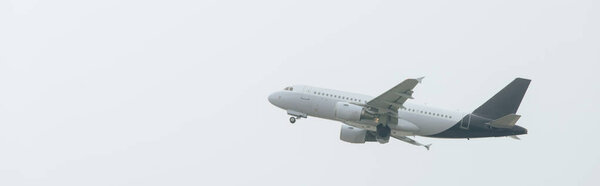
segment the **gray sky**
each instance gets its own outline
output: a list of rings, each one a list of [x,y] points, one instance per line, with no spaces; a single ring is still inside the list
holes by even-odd
[[[0,0],[0,185],[332,185],[481,185],[600,185],[599,113],[600,23],[600,2],[596,0],[472,1],[174,1],[109,0],[93,2],[72,1]],[[523,115],[518,124],[530,130],[520,141],[504,138],[453,140],[417,137],[422,143],[433,143],[431,151],[398,141],[383,145],[377,143],[360,145],[344,143],[339,140],[340,123],[312,118],[290,125],[284,111],[269,104],[266,96],[291,84],[304,84],[361,93],[376,96],[405,79],[426,76],[425,81],[416,88],[413,102],[470,112],[516,77],[533,79],[518,113]]]

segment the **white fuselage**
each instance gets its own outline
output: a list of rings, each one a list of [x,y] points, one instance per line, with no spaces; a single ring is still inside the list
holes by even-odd
[[[305,116],[310,116],[339,121],[351,126],[373,131],[375,131],[376,122],[370,121],[345,121],[336,116],[336,104],[340,102],[345,102],[358,105],[363,105],[374,98],[370,96],[359,94],[328,89],[306,86],[293,86],[281,91],[276,92],[270,95],[268,99],[274,105],[288,111],[289,114],[296,115],[301,113]],[[441,133],[456,124],[467,114],[410,103],[406,102],[398,111],[398,124],[405,127],[392,128],[392,135],[405,136],[410,136],[414,135],[427,136]]]

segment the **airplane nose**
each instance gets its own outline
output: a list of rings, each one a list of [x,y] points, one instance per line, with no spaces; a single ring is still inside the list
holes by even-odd
[[[275,94],[277,93],[273,93],[268,96],[268,100],[271,104],[275,105],[275,100],[277,99]]]

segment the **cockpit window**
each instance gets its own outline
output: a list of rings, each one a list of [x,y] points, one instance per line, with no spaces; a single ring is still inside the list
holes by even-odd
[[[283,90],[292,91],[293,91],[293,87],[287,87]]]

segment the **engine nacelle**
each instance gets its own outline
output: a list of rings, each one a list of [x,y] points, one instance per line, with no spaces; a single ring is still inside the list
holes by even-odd
[[[335,108],[335,117],[342,120],[349,121],[356,121],[373,119],[376,117],[371,114],[367,112],[366,111],[364,107],[352,104],[345,102],[337,102]]]
[[[368,130],[352,127],[353,126],[342,125],[340,136],[340,140],[351,143],[364,143],[368,141],[370,142],[372,141],[376,141],[376,137],[367,131]]]

